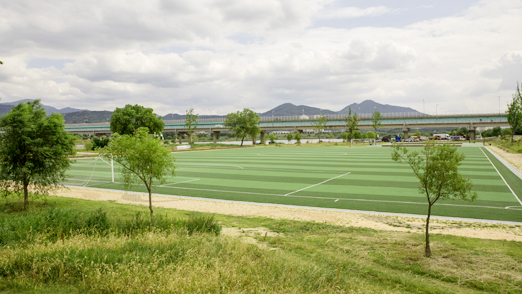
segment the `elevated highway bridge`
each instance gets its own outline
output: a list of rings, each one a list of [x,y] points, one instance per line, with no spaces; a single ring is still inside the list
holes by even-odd
[[[477,114],[428,115],[412,113],[387,113],[382,114],[381,125],[380,129],[401,128],[406,137],[410,129],[419,128],[457,128],[466,127],[470,132],[471,139],[475,139],[475,132],[477,127],[486,127],[509,126],[506,115],[501,113]],[[284,130],[301,131],[313,129],[313,124],[320,115],[310,116],[301,115],[303,116],[287,116],[261,117],[259,124],[262,138],[267,131],[276,130]],[[69,133],[82,134],[107,135],[111,134],[109,123],[89,123],[85,124],[68,124],[64,127]],[[197,131],[207,131],[213,133],[215,143],[217,139],[217,133],[230,130],[224,126],[225,118],[214,118],[210,119],[198,119]],[[164,132],[173,132],[178,134],[180,139],[187,133],[184,120],[166,120]],[[346,129],[346,115],[324,115],[327,119],[327,123],[324,129]],[[372,129],[371,114],[358,114],[359,122],[359,129]]]

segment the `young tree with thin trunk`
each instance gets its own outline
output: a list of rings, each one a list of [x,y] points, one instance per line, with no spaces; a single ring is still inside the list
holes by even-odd
[[[288,144],[290,144],[292,139],[293,139],[293,136],[291,132],[289,132],[286,137],[288,142]]]
[[[199,114],[195,114],[193,108],[190,108],[192,109],[186,111],[185,123],[185,127],[187,130],[189,143],[192,147],[193,143],[193,142],[192,138],[198,124],[198,118]]]
[[[175,159],[170,155],[170,151],[164,147],[159,139],[149,135],[146,128],[139,128],[133,136],[115,134],[107,147],[100,150],[100,154],[107,159],[112,159],[123,167],[121,171],[126,188],[129,188],[141,182],[145,184],[147,190],[149,195],[149,207],[152,222],[153,216],[152,197],[151,199],[152,189],[158,184],[164,184],[169,176],[175,176],[175,167],[174,163]]]
[[[15,191],[23,191],[24,197],[24,209],[29,204],[29,189],[38,194],[44,194],[57,187],[61,186],[66,178],[66,172],[70,165],[70,156],[74,155],[74,137],[65,131],[63,117],[55,112],[48,117],[45,110],[40,104],[40,100],[18,104],[8,113],[0,118],[0,128],[2,132],[0,136],[0,177],[2,181],[10,181]]]
[[[513,98],[512,102],[508,104],[508,109],[506,113],[508,122],[511,127],[513,131],[511,134],[511,141],[513,144],[515,130],[517,130],[522,124],[522,97],[519,84],[517,82],[517,89],[515,94],[513,94]]]
[[[354,136],[353,132],[358,128],[358,124],[359,120],[355,111],[353,115],[352,116],[351,109],[350,107],[348,115],[345,120],[346,122],[346,127],[348,128],[350,136],[350,140],[354,138]]]
[[[428,205],[428,209],[425,228],[425,256],[429,257],[432,255],[430,246],[429,233],[429,223],[433,205],[440,199],[460,199],[468,201],[474,201],[477,197],[476,192],[471,192],[472,185],[471,180],[464,178],[458,171],[458,166],[460,166],[465,157],[462,153],[457,152],[457,148],[446,144],[437,145],[432,141],[428,141],[421,153],[416,151],[410,152],[406,147],[402,147],[398,144],[394,144],[392,150],[392,160],[400,163],[405,162],[409,165],[420,182],[419,192],[425,195]]]
[[[376,110],[375,109],[372,115],[371,122],[372,120],[372,127],[374,128],[375,132],[376,135],[377,133],[377,129],[382,126],[381,122],[382,116],[380,112]],[[376,144],[376,139],[375,141],[375,146]]]
[[[323,132],[325,127],[327,123],[327,118],[321,115],[316,121],[312,122],[312,126],[317,132],[319,141],[320,141],[322,132]]]
[[[298,131],[296,131],[294,136],[296,140],[297,145],[298,144],[301,144],[302,134]]]

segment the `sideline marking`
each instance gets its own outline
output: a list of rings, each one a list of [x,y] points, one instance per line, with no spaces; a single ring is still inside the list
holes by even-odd
[[[343,174],[326,180],[317,184],[312,185],[295,191],[286,194],[283,196],[288,196],[295,193],[302,191],[306,189],[314,187],[327,182],[337,178],[341,177],[345,175],[350,174],[350,172]]]
[[[319,154],[319,157],[324,156],[324,155],[331,156],[348,155],[348,153],[319,153],[321,154],[309,152],[307,153],[303,152],[299,153],[297,152],[295,153],[257,153],[257,156],[267,156],[271,157],[278,156],[299,155],[313,155],[317,157]]]
[[[483,150],[482,146],[480,149],[484,155],[486,157],[497,172],[498,174],[502,179],[512,193],[518,201],[522,207],[522,202],[514,192],[504,178],[493,163],[492,162]]]

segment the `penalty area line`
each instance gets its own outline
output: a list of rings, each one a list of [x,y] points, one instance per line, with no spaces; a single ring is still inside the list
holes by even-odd
[[[288,196],[295,193],[311,188],[322,184],[337,178],[350,174],[352,172],[347,172],[347,173],[331,178],[317,184],[312,185],[295,191],[286,194],[283,196]]]

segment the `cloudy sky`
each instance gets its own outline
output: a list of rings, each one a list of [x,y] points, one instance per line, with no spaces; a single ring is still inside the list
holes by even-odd
[[[262,112],[287,102],[325,108],[337,111],[349,104],[370,99],[380,103],[411,107],[428,113],[443,112],[498,112],[500,100],[502,112],[515,90],[517,81],[522,81],[522,1],[518,0],[386,0],[364,0],[344,1],[322,0],[157,0],[145,1],[101,0],[81,1],[59,0],[17,0],[0,2],[0,61],[0,95],[2,102],[40,98],[44,104],[60,108],[71,107],[94,110],[112,110],[130,103],[154,108],[157,114],[182,113],[191,107],[201,114],[226,114],[246,107]]]

